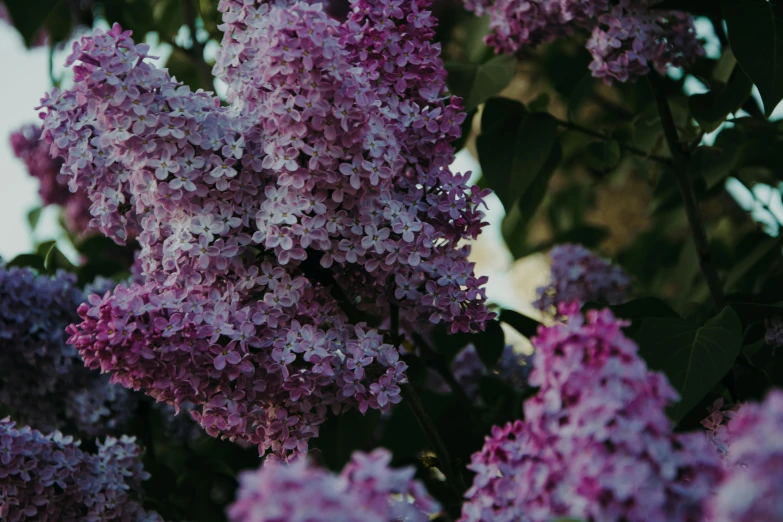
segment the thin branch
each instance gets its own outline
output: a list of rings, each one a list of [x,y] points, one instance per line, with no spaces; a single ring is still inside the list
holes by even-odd
[[[405,383],[400,385],[403,397],[410,408],[438,459],[439,468],[443,473],[452,489],[461,497],[467,488],[461,475],[455,472],[450,455],[438,432],[436,427],[424,408],[418,395],[413,387],[410,383]]]
[[[726,305],[726,301],[719,275],[713,262],[699,204],[694,191],[689,172],[690,166],[690,151],[683,148],[667,96],[661,79],[652,73],[650,77],[651,86],[655,96],[665,137],[674,161],[673,169],[689,223],[699,259],[701,269],[706,280],[712,299],[717,311],[721,311]]]
[[[196,17],[197,19],[196,10],[191,0],[181,0],[180,4],[185,23],[189,30],[191,36],[192,44],[188,52],[194,60],[199,75],[205,88],[209,89],[213,84],[213,78],[211,69],[204,59],[204,46],[198,40],[197,36]]]
[[[455,473],[451,457],[434,424],[424,408],[418,395],[410,383],[400,384],[402,396],[411,409],[416,419],[438,459],[439,468],[446,478],[448,483],[460,498],[467,488],[460,474]],[[321,266],[319,261],[323,253],[308,250],[308,257],[299,265],[304,274],[310,279],[323,285],[329,292],[352,322],[361,322],[366,317],[365,313],[358,310],[346,295],[335,279],[333,272]],[[392,340],[398,347],[401,341],[399,330],[399,308],[393,305],[391,309]]]
[[[605,141],[617,141],[621,149],[632,154],[661,163],[672,166],[672,160],[669,158],[653,154],[640,148],[621,142],[602,133],[591,129],[570,121],[561,120],[556,118],[559,125],[570,130],[576,131],[595,138]]]

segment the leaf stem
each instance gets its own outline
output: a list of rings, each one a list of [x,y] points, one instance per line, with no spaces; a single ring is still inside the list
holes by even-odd
[[[689,172],[690,166],[690,151],[684,148],[680,139],[662,80],[652,72],[649,77],[656,100],[665,138],[673,158],[673,169],[684,206],[699,259],[701,270],[706,280],[712,300],[717,311],[721,311],[726,306],[726,301],[719,275],[713,262],[699,204],[694,191]]]
[[[650,159],[666,165],[673,166],[672,159],[662,156],[656,155],[642,149],[614,139],[602,133],[576,123],[570,121],[562,120],[555,118],[558,124],[563,127],[604,141],[616,141],[622,150],[646,159]]]

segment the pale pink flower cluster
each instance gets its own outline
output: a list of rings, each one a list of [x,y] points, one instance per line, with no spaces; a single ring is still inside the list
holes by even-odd
[[[723,428],[725,474],[716,491],[707,501],[708,521],[713,522],[751,522],[783,520],[783,498],[779,492],[783,480],[783,390],[771,391],[762,403],[747,403],[733,413],[729,422]]]
[[[412,467],[394,470],[390,468],[391,454],[381,448],[367,454],[357,452],[339,475],[310,465],[304,458],[288,465],[270,461],[257,471],[247,472],[240,476],[240,485],[236,501],[228,508],[230,522],[288,522],[303,521],[378,522],[428,522],[430,515],[439,512],[440,506],[429,495],[419,481],[413,479],[415,471]]]
[[[79,308],[82,322],[68,329],[88,367],[112,373],[113,380],[173,405],[193,403],[193,415],[211,435],[252,442],[281,456],[304,452],[329,408],[389,409],[400,397],[406,367],[397,351],[367,319],[389,317],[391,308],[399,309],[403,327],[447,321],[452,330],[475,331],[494,315],[485,308],[484,279],[476,276],[461,240],[476,237],[483,225],[483,191],[448,170],[464,116],[459,100],[445,95],[445,74],[426,1],[354,1],[347,21],[341,24],[325,15],[320,4],[289,1],[260,2],[221,0],[224,38],[213,72],[229,85],[228,106],[204,91],[194,93],[148,62],[148,46],[134,43],[118,26],[78,40],[68,61],[75,71],[75,87],[44,98],[44,133],[54,155],[64,158],[63,172],[74,190],[86,191],[92,201],[93,225],[120,243],[133,234],[140,243],[140,278]]]

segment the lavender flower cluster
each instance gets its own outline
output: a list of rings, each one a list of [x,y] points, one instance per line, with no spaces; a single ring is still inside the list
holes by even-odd
[[[58,204],[63,208],[67,229],[81,235],[88,231],[91,219],[90,208],[91,202],[83,192],[70,193],[67,184],[59,174],[63,163],[61,159],[52,159],[49,154],[49,146],[46,142],[41,140],[42,129],[35,125],[26,125],[11,134],[10,141],[15,156],[23,161],[29,174],[39,181],[39,193],[44,205]]]
[[[29,424],[46,431],[67,426],[72,427],[87,435],[100,435],[114,432],[123,425],[132,414],[136,402],[129,391],[119,386],[110,385],[108,377],[86,369],[76,350],[66,344],[65,327],[77,319],[76,309],[86,298],[76,285],[76,277],[61,271],[54,276],[36,275],[31,269],[0,266],[0,402],[15,411]]]
[[[590,68],[593,76],[604,79],[607,83],[630,81],[647,74],[652,69],[664,74],[668,67],[688,66],[705,53],[695,33],[693,17],[685,12],[654,9],[659,0],[558,0],[464,0],[466,8],[480,15],[489,13],[491,33],[484,40],[498,52],[516,54],[524,47],[534,46],[573,34],[577,28],[590,31],[591,35],[586,46],[593,58]]]
[[[559,303],[574,302],[581,304],[591,301],[597,301],[609,304],[618,304],[627,299],[631,291],[631,282],[629,277],[620,267],[612,265],[610,261],[599,257],[580,245],[572,244],[562,244],[553,248],[549,254],[551,265],[551,282],[546,286],[538,289],[538,298],[532,305],[543,311],[553,311]]]
[[[209,93],[193,92],[147,62],[148,46],[135,43],[117,26],[76,41],[67,65],[74,65],[75,85],[70,91],[54,91],[41,102],[45,111],[44,134],[72,189],[86,192],[92,201],[93,225],[120,243],[133,233],[139,240],[143,282],[123,285],[79,308],[81,323],[69,327],[70,339],[90,367],[113,373],[113,380],[175,406],[187,401],[196,406],[193,414],[210,435],[248,441],[283,457],[305,451],[329,408],[387,409],[399,400],[406,369],[397,349],[358,317],[356,311],[384,318],[394,304],[404,325],[448,321],[452,330],[475,331],[494,315],[485,308],[484,278],[476,277],[461,240],[476,237],[483,226],[483,190],[467,185],[468,175],[451,174],[452,146],[465,116],[459,100],[445,95],[445,71],[433,38],[435,21],[423,0],[355,0],[344,24],[329,18],[318,4],[280,0],[271,3],[221,0],[224,37],[213,72],[229,85],[227,108]]]
[[[456,381],[469,399],[474,400],[478,398],[481,378],[491,374],[519,391],[523,391],[528,386],[528,377],[532,366],[527,355],[515,351],[512,345],[506,345],[500,357],[494,367],[488,369],[483,363],[478,355],[475,345],[469,344],[457,354],[451,364],[450,369]],[[427,384],[431,389],[440,393],[448,393],[452,391],[449,386],[434,370],[429,370]]]
[[[768,319],[766,322],[765,343],[770,346],[775,350],[779,347],[783,346],[783,318],[778,316]]]
[[[421,483],[413,478],[414,468],[405,468],[396,470],[389,468],[391,455],[387,450],[379,449],[368,454],[356,452],[339,476],[312,466],[302,459],[288,465],[268,461],[259,471],[247,472],[240,476],[240,486],[237,499],[228,510],[230,522],[262,522],[323,520],[347,522],[425,522],[441,508],[427,493]]]
[[[98,442],[96,454],[84,453],[80,448],[80,442],[56,432],[46,435],[28,427],[19,427],[7,418],[0,420],[0,519],[12,522],[31,520],[42,522],[67,522],[107,520],[122,522],[163,522],[155,512],[145,512],[139,501],[141,483],[149,477],[139,459],[141,452],[134,439],[124,436],[119,439],[109,437],[102,443]]]
[[[539,393],[524,404],[525,420],[494,427],[482,450],[474,455],[469,468],[477,473],[464,505],[461,521],[550,521],[561,516],[593,521],[703,521],[702,503],[722,475],[719,459],[703,434],[674,434],[664,408],[678,397],[663,374],[650,372],[638,355],[636,345],[621,333],[623,322],[616,320],[608,310],[588,312],[586,322],[575,307],[561,310],[567,321],[541,330],[533,342],[536,349],[530,383],[540,388]]]
[[[712,522],[746,522],[783,520],[783,501],[780,494],[780,485],[783,481],[783,390],[773,390],[761,404],[745,404],[734,413],[725,430],[726,453],[725,457],[726,471],[714,495],[708,502],[708,517]]]

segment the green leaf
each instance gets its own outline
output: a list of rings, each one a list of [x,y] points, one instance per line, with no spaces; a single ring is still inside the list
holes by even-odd
[[[617,305],[613,305],[609,307],[616,317],[629,320],[635,320],[651,318],[678,318],[680,317],[669,305],[657,298],[646,296]],[[584,305],[582,309],[600,309],[606,307],[606,303],[590,302]]]
[[[42,207],[40,206],[29,211],[27,215],[28,222],[30,226],[31,231],[35,231],[37,225],[40,219],[42,211]]]
[[[527,113],[522,105],[514,102],[492,100],[488,102],[482,117],[482,131],[476,141],[483,175],[492,189],[497,193],[507,212],[527,190],[543,180],[547,182],[552,173],[547,171],[552,162],[552,155],[557,143],[557,121],[547,113]],[[525,213],[529,210],[523,206]]]
[[[491,368],[495,366],[505,347],[505,338],[499,321],[489,321],[484,331],[480,333],[475,344],[477,353],[481,361],[487,368]]]
[[[448,73],[447,84],[450,92],[463,98],[466,112],[470,112],[491,97],[499,93],[509,84],[515,73],[517,64],[516,58],[506,55],[499,55],[482,64],[476,64],[461,62],[446,62],[446,69]]]
[[[736,167],[740,154],[740,150],[736,143],[729,143],[726,148],[702,145],[697,148],[694,152],[691,159],[692,175],[694,180],[703,178],[708,189],[712,188],[722,183]]]
[[[783,97],[783,0],[720,0],[723,16],[727,24],[729,40],[736,59],[744,71],[757,86],[764,104],[765,112],[768,118]]]
[[[703,326],[694,321],[675,318],[653,318],[644,320],[637,335],[640,347],[640,354],[651,369],[664,372],[681,397],[679,403],[673,407],[671,414],[674,422],[679,422],[723,377],[732,367],[740,352],[742,341],[742,328],[740,320],[735,311],[730,307],[726,307],[716,316],[707,321]]]
[[[52,274],[56,272],[59,269],[64,269],[68,271],[73,271],[75,267],[70,262],[57,247],[55,242],[50,242],[52,243],[46,252],[44,259],[44,267],[46,271]],[[40,256],[40,249],[39,254]]]
[[[622,155],[619,143],[615,140],[602,140],[588,144],[586,153],[586,165],[593,170],[602,171],[608,171],[614,169],[620,162]]]
[[[728,115],[737,112],[751,95],[753,83],[741,68],[737,67],[728,84],[724,86],[720,85],[709,92],[690,96],[688,103],[691,114],[705,132],[711,132],[718,128]]]
[[[522,194],[508,212],[501,225],[501,232],[511,252],[517,260],[525,250],[524,240],[529,222],[543,201],[547,191],[550,180],[555,170],[560,163],[562,156],[561,148],[558,142],[555,145],[546,161],[537,174],[525,188]]]
[[[541,324],[536,320],[512,310],[504,309],[500,311],[499,320],[511,326],[521,334],[527,338],[530,338],[536,335],[538,328]]]
[[[27,267],[32,268],[42,273],[45,271],[44,264],[44,259],[40,256],[36,254],[20,254],[4,265],[6,268],[19,267]]]
[[[47,19],[50,15],[64,0],[51,0],[25,1],[18,0],[5,2],[6,7],[12,23],[23,38],[27,47],[31,47]]]

